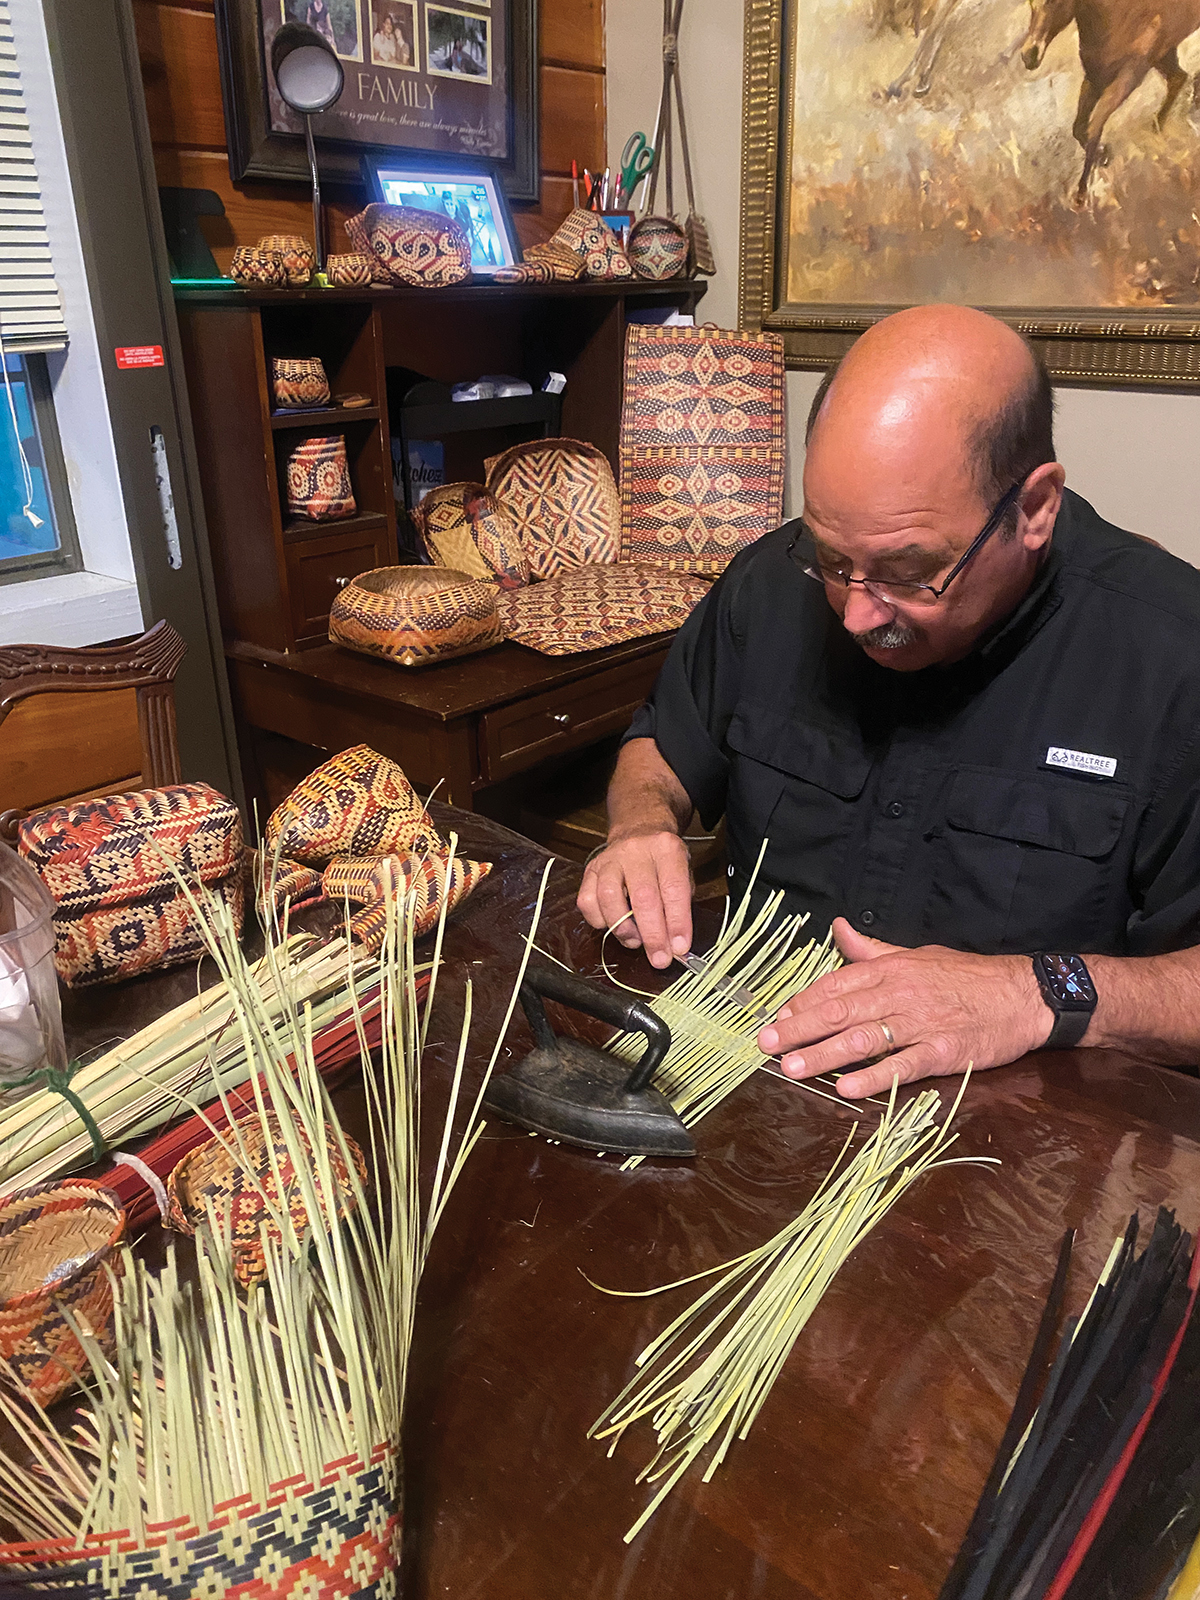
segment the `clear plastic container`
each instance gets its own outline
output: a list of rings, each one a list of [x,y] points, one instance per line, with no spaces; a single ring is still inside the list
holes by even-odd
[[[0,841],[0,1085],[11,1086],[47,1070],[65,1070],[66,1061],[58,981],[53,959],[55,943],[53,923],[54,901],[35,870],[7,845]]]

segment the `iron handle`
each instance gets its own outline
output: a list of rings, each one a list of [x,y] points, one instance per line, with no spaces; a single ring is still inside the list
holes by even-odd
[[[539,1048],[554,1049],[556,1038],[541,1000],[548,998],[622,1030],[643,1033],[648,1045],[624,1085],[627,1093],[635,1093],[645,1088],[671,1047],[671,1034],[666,1023],[638,999],[585,979],[554,964],[534,957],[530,960],[520,991],[520,999]]]

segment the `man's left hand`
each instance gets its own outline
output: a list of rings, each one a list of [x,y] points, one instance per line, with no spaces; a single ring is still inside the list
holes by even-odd
[[[781,1067],[789,1077],[808,1078],[883,1056],[882,1060],[840,1077],[837,1088],[842,1097],[856,1098],[889,1089],[894,1077],[903,1083],[930,1076],[961,1074],[971,1062],[976,1071],[1010,1062],[1045,1043],[1055,1019],[1042,998],[1029,956],[980,956],[933,945],[908,950],[859,934],[841,917],[833,922],[834,938],[848,965],[821,978],[780,1008],[775,1024],[762,1028],[757,1043],[765,1055],[781,1054]]]

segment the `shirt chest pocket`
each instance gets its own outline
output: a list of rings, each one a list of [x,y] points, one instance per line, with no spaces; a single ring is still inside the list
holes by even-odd
[[[1011,774],[993,768],[959,768],[950,781],[943,826],[934,831],[934,863],[925,915],[925,938],[955,947],[997,953],[1044,949],[1095,950],[1097,930],[1111,925],[1111,901],[1122,894],[1125,875],[1120,843],[1132,795],[1123,785],[1098,785],[1049,774]]]
[[[841,862],[859,800],[872,768],[862,745],[840,733],[758,706],[739,710],[731,721],[726,741],[733,756],[727,804],[730,839],[752,862],[764,837],[770,840],[763,868],[767,881],[790,885],[803,895],[826,896],[831,885],[840,882]]]

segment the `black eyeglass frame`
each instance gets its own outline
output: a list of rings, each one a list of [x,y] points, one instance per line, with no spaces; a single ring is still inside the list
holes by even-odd
[[[885,590],[899,588],[930,593],[937,601],[1000,526],[1006,513],[1017,501],[1026,481],[1022,479],[1011,486],[996,505],[983,528],[954,566],[940,586],[924,583],[844,576],[839,573],[825,574],[820,568],[797,560],[794,551],[801,538],[806,536],[811,540],[814,536],[803,522],[801,530],[789,544],[787,554],[805,575],[824,585],[832,581],[839,583],[848,589],[853,585],[867,586],[872,585]]]

